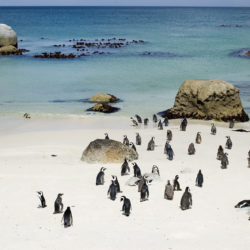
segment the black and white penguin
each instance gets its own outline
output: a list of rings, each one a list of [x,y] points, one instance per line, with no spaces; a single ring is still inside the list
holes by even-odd
[[[106,168],[102,167],[99,172],[96,178],[96,185],[104,185],[104,170],[105,172]]]
[[[200,169],[199,171],[196,178],[196,184],[198,187],[202,187],[203,183],[204,180],[203,175]]]
[[[177,175],[176,174],[173,184],[174,191],[181,191],[182,189],[180,187],[179,180],[178,182],[179,176]]]
[[[134,162],[132,163],[134,170],[134,177],[142,178],[141,171],[138,165],[136,165],[138,164]]]
[[[163,125],[160,119],[158,123],[158,128],[159,130],[163,130]]]
[[[212,135],[216,135],[217,130],[213,122],[211,125],[211,133]]]
[[[130,149],[131,148],[135,151],[137,151],[135,146],[132,141],[131,143],[130,141],[129,147],[130,145]]]
[[[220,145],[217,152],[217,159],[220,160],[222,159],[224,152],[223,147]]]
[[[123,141],[123,145],[129,146],[129,141],[126,135],[124,135]]]
[[[152,172],[151,170],[152,174],[158,174],[156,175],[160,176],[160,172],[158,167],[155,165],[152,166]]]
[[[172,200],[174,196],[174,191],[173,187],[170,182],[169,179],[165,187],[164,196],[165,199]]]
[[[108,133],[103,134],[105,135],[105,140],[109,140],[109,138]]]
[[[127,196],[122,196],[120,200],[120,201],[124,201],[123,202],[122,210],[124,215],[129,216],[130,214],[130,210],[132,210],[132,208],[130,200],[127,198],[125,197]]]
[[[201,136],[201,132],[197,132],[196,138],[195,142],[196,140],[196,144],[201,144],[202,140]]]
[[[163,121],[164,126],[168,126],[169,122],[168,117],[166,116]]]
[[[231,130],[234,126],[234,119],[231,119],[229,123],[229,127]]]
[[[172,136],[172,131],[171,130],[167,130],[167,140],[170,141],[172,140],[173,134]]]
[[[235,208],[240,208],[249,207],[250,205],[250,200],[243,200],[241,201],[235,205]]]
[[[156,123],[157,123],[158,120],[156,114],[154,114],[153,117],[153,122]]]
[[[155,147],[155,144],[154,137],[152,137],[148,144],[147,149],[149,151],[154,151]]]
[[[226,144],[226,148],[228,149],[232,149],[232,141],[230,137],[231,136],[226,136],[227,139]]]
[[[164,153],[168,155],[167,156],[169,160],[173,160],[174,153],[172,148],[168,141],[167,141],[164,148]]]
[[[142,202],[147,200],[149,196],[149,191],[147,183],[147,181],[145,181],[142,186],[140,194],[140,201]]]
[[[140,137],[139,133],[136,133],[136,145],[141,145],[141,135]]]
[[[48,205],[46,205],[46,200],[45,199],[42,191],[38,191],[37,194],[38,192],[38,196],[40,200],[41,204],[39,207],[44,208]]]
[[[142,123],[142,118],[138,115],[136,113],[135,117],[136,117],[138,123]]]
[[[148,126],[149,119],[147,118],[145,118],[144,121],[144,126]]]
[[[127,173],[130,172],[129,164],[128,163],[126,157],[124,161],[124,162],[121,167],[121,176],[129,174]]]
[[[181,201],[180,206],[182,210],[185,210],[191,208],[192,204],[192,195],[191,195],[189,187],[186,187],[185,191],[181,199]]]
[[[73,218],[70,207],[67,207],[67,208],[64,213],[62,219],[64,226],[65,227],[69,227],[73,225]]]
[[[63,211],[62,194],[63,195],[64,194],[60,193],[57,195],[57,197],[54,203],[54,213],[62,213]]]
[[[222,169],[226,169],[229,163],[229,161],[227,155],[229,154],[225,153],[224,153],[221,160],[221,167]]]
[[[188,149],[188,154],[190,155],[194,155],[196,151],[195,148],[194,143],[190,143]]]
[[[116,198],[117,192],[117,188],[115,184],[115,181],[112,180],[111,182],[111,186],[110,184],[107,194],[108,196],[109,194],[110,199],[114,201]]]
[[[136,126],[137,128],[138,124],[137,121],[132,118],[134,117],[132,117],[130,118],[133,124],[132,126]]]
[[[117,176],[112,175],[112,178],[116,186],[117,192],[118,193],[123,192],[120,190],[120,186]]]
[[[187,123],[188,123],[186,118],[185,116],[180,125],[180,130],[182,131],[186,131]]]

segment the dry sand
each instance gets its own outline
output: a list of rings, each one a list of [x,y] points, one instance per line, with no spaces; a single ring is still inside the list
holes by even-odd
[[[233,207],[239,200],[250,199],[250,170],[247,166],[247,154],[250,147],[250,133],[234,132],[228,128],[228,124],[220,123],[217,127],[217,136],[210,135],[210,122],[189,122],[186,132],[179,131],[179,121],[170,121],[170,126],[161,131],[151,127],[135,129],[129,126],[130,122],[128,118],[117,118],[49,119],[36,118],[29,120],[5,117],[0,119],[0,212],[1,216],[0,231],[0,249],[6,250],[75,249],[150,249],[205,250],[218,249],[233,250],[248,249],[250,245],[250,223],[248,219],[250,209],[237,209]],[[122,141],[124,133],[134,143],[136,131],[142,135],[142,145],[136,147],[140,157],[137,162],[143,173],[150,172],[153,165],[160,167],[161,181],[153,183],[149,186],[149,201],[140,202],[137,187],[126,186],[125,182],[133,175],[120,177],[120,164],[106,164],[105,186],[95,186],[96,176],[102,166],[98,164],[91,165],[80,161],[82,152],[91,141],[97,138],[104,138],[105,131],[109,133],[110,138]],[[181,188],[190,187],[193,198],[193,208],[182,212],[179,206],[183,191],[176,192],[172,201],[165,200],[163,196],[165,185],[168,179],[172,181],[177,173],[180,177]],[[71,205],[74,221],[74,226],[66,229],[61,224],[62,214],[53,215],[55,199],[58,193],[64,193],[63,201],[65,208]],[[227,151],[229,155],[229,167],[224,170],[220,168],[220,163],[216,158],[217,150],[219,145],[225,146],[227,134],[231,136],[233,143],[232,149]],[[123,192],[114,202],[107,198],[107,193],[112,174],[117,175]],[[163,153],[167,128],[173,131],[173,140],[171,144],[175,154],[173,161],[169,161]],[[130,217],[122,216],[120,196],[125,195],[132,201],[132,211]],[[194,142],[197,131],[201,132],[203,142],[199,145],[195,144],[196,154],[192,156],[187,154],[188,144]],[[36,192],[43,190],[48,206],[44,208],[38,208],[39,202]],[[199,168],[204,174],[204,185],[201,189],[194,185]],[[157,148],[151,152],[145,151],[151,136],[155,136]],[[236,127],[249,128],[249,123]],[[57,157],[50,156],[55,153]]]

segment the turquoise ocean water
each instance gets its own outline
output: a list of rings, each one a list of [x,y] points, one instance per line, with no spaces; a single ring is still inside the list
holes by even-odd
[[[138,114],[149,115],[171,107],[178,88],[185,79],[221,79],[231,82],[240,89],[243,105],[247,113],[250,114],[250,59],[239,56],[244,49],[250,49],[250,8],[173,8],[151,7],[7,7],[1,7],[0,12],[0,23],[5,23],[11,26],[17,32],[20,46],[31,51],[23,56],[0,57],[0,114],[20,114],[25,112],[40,114],[87,115],[86,109],[92,105],[85,100],[96,93],[102,92],[112,93],[123,100],[115,105],[122,109],[113,116]],[[135,44],[110,51],[102,55],[96,55],[74,59],[40,59],[32,57],[36,53],[55,51],[53,45],[65,43],[67,51],[69,39],[78,39],[82,38],[92,41],[103,38],[107,39],[113,37],[140,40],[145,40],[144,44]]]

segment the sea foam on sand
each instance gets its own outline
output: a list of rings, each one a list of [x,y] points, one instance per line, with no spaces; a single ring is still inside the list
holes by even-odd
[[[231,250],[248,249],[250,245],[250,223],[248,219],[250,209],[237,209],[233,206],[242,199],[250,199],[250,170],[247,166],[247,154],[250,147],[250,133],[233,132],[226,123],[217,123],[217,135],[210,135],[210,122],[189,121],[186,132],[179,131],[179,121],[170,121],[169,126],[162,131],[152,127],[138,129],[129,126],[129,119],[121,118],[56,119],[1,119],[0,138],[0,212],[1,216],[0,231],[0,249],[8,250],[71,249],[151,249],[203,250],[220,249]],[[137,162],[143,173],[151,171],[153,164],[160,168],[161,181],[149,184],[149,200],[141,203],[137,187],[125,186],[126,181],[132,176],[133,171],[127,176],[120,176],[120,164],[105,164],[105,186],[95,186],[96,176],[103,164],[88,164],[80,160],[82,152],[93,139],[104,138],[105,131],[113,139],[122,141],[124,134],[134,143],[136,132],[139,132],[142,138],[142,145],[136,147],[140,157]],[[53,214],[55,200],[58,193],[64,193],[63,199],[64,207],[71,206],[74,222],[73,226],[65,229],[61,223],[62,214]],[[217,149],[220,144],[225,148],[226,136],[230,135],[234,146],[228,152],[229,164],[228,169],[220,169],[220,161],[216,160]],[[164,200],[164,191],[167,180],[173,180],[178,173],[182,191],[175,192],[173,201]],[[112,175],[117,175],[123,193],[119,194],[114,202],[106,197]],[[192,209],[182,211],[179,207],[181,197],[186,186],[190,187],[193,199]],[[170,143],[174,151],[174,160],[170,161],[163,155],[167,128],[173,131],[173,139]],[[131,200],[132,209],[130,217],[122,216],[120,196],[125,195]],[[195,144],[196,151],[195,155],[187,155],[188,145],[195,140],[196,132],[201,132],[202,141],[200,145]],[[47,204],[47,208],[38,208],[39,202],[36,191],[44,191]],[[204,184],[202,188],[195,186],[195,179],[200,168],[204,176]],[[155,136],[156,147],[154,151],[146,151],[147,144],[152,136]],[[249,128],[249,123],[245,123],[243,128]],[[58,157],[50,157],[53,153]],[[242,124],[237,124],[238,129]]]

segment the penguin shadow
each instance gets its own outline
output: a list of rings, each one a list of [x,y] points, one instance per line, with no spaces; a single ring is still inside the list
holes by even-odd
[[[37,208],[41,208],[39,209],[47,207],[47,205],[43,206],[39,205],[38,206]]]
[[[65,211],[56,212],[54,210],[53,214],[61,214]]]
[[[139,201],[141,202],[148,201],[150,199],[146,198],[142,200]]]

